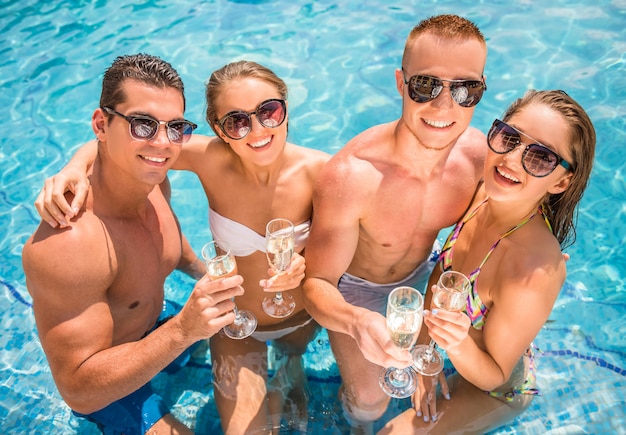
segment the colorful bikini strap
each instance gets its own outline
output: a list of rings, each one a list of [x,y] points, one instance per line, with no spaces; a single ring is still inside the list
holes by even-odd
[[[455,244],[461,230],[465,223],[471,219],[483,205],[487,202],[487,198],[486,198],[466,216],[462,221],[458,222],[454,230],[449,235],[444,245],[440,254],[439,260],[441,264],[442,271],[446,271],[450,269],[452,261],[452,249]]]
[[[538,211],[543,217],[543,218],[551,233],[554,233],[552,227],[552,226],[549,221],[544,204],[541,204],[539,207]]]
[[[486,315],[488,311],[487,308],[478,297],[476,288],[478,277],[482,268],[501,241],[520,228],[529,222],[538,214],[542,214],[550,229],[550,225],[540,207],[537,212],[529,216],[510,229],[499,238],[492,246],[478,267],[474,271],[470,273],[468,277],[472,286],[472,292],[468,295],[466,312],[470,318],[473,327],[480,330],[484,326]]]
[[[530,221],[535,217],[537,213],[533,213],[533,214],[529,216],[520,222],[515,226],[503,234],[492,246],[482,261],[477,269],[470,274],[470,281],[473,281],[472,277],[478,273],[484,265],[498,245],[502,240],[526,224]]]

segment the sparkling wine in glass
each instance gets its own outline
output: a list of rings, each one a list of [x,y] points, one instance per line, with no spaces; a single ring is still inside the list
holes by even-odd
[[[394,289],[388,296],[386,319],[387,326],[392,342],[402,349],[409,349],[413,346],[417,339],[421,328],[423,316],[423,298],[420,292],[414,288],[403,286]],[[391,367],[382,370],[379,380],[379,384],[385,393],[392,397],[399,398],[409,397],[417,388],[417,376],[411,367],[400,369]]]
[[[206,244],[202,249],[202,256],[205,261],[207,268],[207,272],[211,280],[215,280],[235,275],[237,274],[237,267],[235,258],[231,252],[229,247],[225,242],[219,241],[213,241]],[[235,315],[235,319],[233,323],[223,328],[224,333],[231,338],[236,339],[242,339],[247,337],[253,333],[257,325],[257,320],[254,314],[245,310],[238,310],[235,305],[234,311]]]
[[[467,302],[467,297],[472,285],[469,280],[464,274],[454,271],[447,271],[442,273],[434,290],[433,295],[432,302],[435,307],[451,311],[461,312],[465,310]],[[436,351],[436,344],[432,338],[429,345],[417,345],[412,352],[414,367],[417,372],[426,376],[433,376],[438,374],[442,371],[444,364],[444,359],[440,352]]]
[[[289,266],[291,262],[295,247],[294,228],[293,223],[286,219],[278,218],[270,221],[266,227],[266,255],[271,268],[278,274],[284,273]],[[284,295],[280,292],[276,292],[273,296],[264,298],[262,305],[263,310],[270,316],[276,318],[284,318],[293,313],[296,304],[292,296],[288,294]]]

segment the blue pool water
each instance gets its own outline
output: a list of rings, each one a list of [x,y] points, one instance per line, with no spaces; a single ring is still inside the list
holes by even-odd
[[[394,69],[399,66],[405,38],[413,25],[430,14],[457,13],[476,21],[488,39],[489,52],[486,72],[489,88],[475,112],[473,125],[484,131],[512,100],[529,88],[563,88],[587,109],[598,132],[597,158],[591,182],[580,208],[577,243],[569,249],[568,277],[550,318],[535,342],[543,352],[538,359],[539,385],[544,395],[535,399],[530,409],[510,425],[493,432],[499,434],[626,433],[626,287],[625,225],[626,221],[626,121],[626,0],[566,0],[542,2],[431,0],[392,2],[381,0],[264,1],[260,0],[166,1],[62,0],[43,2],[32,0],[0,0],[0,229],[0,305],[0,433],[96,434],[95,426],[73,418],[57,392],[38,340],[20,261],[22,246],[39,222],[32,203],[45,177],[59,170],[79,144],[91,138],[90,117],[99,99],[101,73],[118,54],[148,52],[170,61],[180,72],[187,86],[188,118],[200,124],[199,133],[211,134],[204,120],[203,86],[211,71],[234,59],[250,59],[272,67],[290,86],[290,141],[334,153],[353,136],[372,125],[398,118],[401,103],[394,84]],[[159,376],[154,382],[173,405],[175,414],[202,434],[220,433],[207,360],[199,359],[175,376]],[[312,391],[309,432],[346,433],[335,395],[340,381],[324,332],[311,344],[305,360]],[[198,251],[208,236],[205,196],[193,175],[174,173],[174,205],[185,233]],[[192,284],[183,276],[175,273],[167,282],[173,298],[183,302]],[[408,403],[394,401],[386,418]]]

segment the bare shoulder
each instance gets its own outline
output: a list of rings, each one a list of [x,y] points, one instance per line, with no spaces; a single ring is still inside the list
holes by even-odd
[[[374,186],[377,175],[370,161],[361,158],[357,155],[344,152],[340,152],[332,157],[322,168],[315,184],[315,195],[319,198],[333,198],[338,201],[343,201],[358,202],[360,198],[366,197],[370,193],[376,191]]]
[[[560,288],[565,277],[565,262],[559,245],[557,241],[554,237],[538,237],[527,243],[523,248],[518,265],[519,269],[518,273],[528,276],[533,280],[535,273],[539,275],[535,279],[540,282],[547,278],[547,283],[553,283]],[[537,216],[538,222],[542,217]]]
[[[208,136],[193,134],[188,142],[183,143],[180,155],[172,168],[179,170],[188,170],[195,171],[198,167],[202,167],[213,160],[206,157],[210,154],[211,158],[218,156],[220,152],[226,151],[226,145],[222,140],[215,136]]]
[[[388,163],[389,157],[388,148],[390,128],[386,125],[370,128],[353,138],[324,165],[316,182],[313,197],[315,210],[318,215],[325,215],[330,220],[338,221],[341,216],[352,223],[356,217],[362,216],[369,205],[374,201],[384,177],[384,170],[380,167]]]
[[[500,296],[506,298],[525,299],[529,301],[546,301],[545,307],[549,312],[565,280],[566,274],[566,265],[559,245],[556,239],[547,233],[548,229],[541,229],[533,234],[527,234],[522,237],[516,237],[515,242],[507,249],[506,256],[510,261],[501,262],[498,272],[498,281],[508,284],[502,286],[503,292]],[[540,225],[544,223],[536,221],[535,225]]]
[[[212,142],[217,141],[221,141],[218,137],[214,136],[208,136],[196,134],[192,134],[192,135],[188,142],[183,144],[183,151],[201,152],[205,150]]]
[[[84,283],[101,286],[105,291],[113,278],[113,274],[116,264],[111,243],[104,225],[101,220],[92,213],[83,211],[69,228],[61,229],[54,229],[42,222],[24,246],[22,260],[29,290],[33,296],[49,293],[49,289],[55,289],[67,297],[73,292],[80,294]]]
[[[461,146],[470,147],[484,147],[486,144],[486,136],[483,132],[478,129],[474,127],[468,127],[459,138],[457,144]]]
[[[307,170],[316,175],[331,157],[328,153],[322,151],[293,144],[287,142],[286,146],[294,161],[301,163]]]
[[[459,151],[469,158],[476,161],[483,162],[487,153],[488,148],[486,135],[479,130],[473,127],[469,127],[465,131],[458,139],[454,149]]]
[[[377,166],[389,160],[390,156],[388,151],[393,140],[393,124],[384,124],[367,129],[353,138],[329,160],[322,173],[324,183],[340,183],[337,187],[346,186],[360,186],[365,189],[375,180],[379,178]]]

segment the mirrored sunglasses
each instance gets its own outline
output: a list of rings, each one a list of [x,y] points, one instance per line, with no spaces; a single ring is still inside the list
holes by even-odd
[[[425,75],[414,75],[407,80],[402,69],[404,82],[408,87],[408,93],[410,98],[417,103],[425,103],[437,98],[445,87],[448,87],[453,100],[462,107],[474,107],[481,99],[484,92],[487,88],[483,80],[445,80]],[[448,83],[448,85],[444,87],[444,83]]]
[[[155,138],[157,134],[161,124],[165,125],[168,139],[173,143],[179,144],[187,142],[191,137],[193,130],[198,127],[195,123],[185,120],[177,120],[165,122],[157,120],[151,117],[144,115],[124,115],[109,107],[103,107],[102,109],[109,114],[118,116],[126,120],[129,124],[129,129],[131,137],[136,140],[149,141]]]
[[[510,152],[522,145],[521,136],[523,135],[535,142],[528,145],[526,145],[522,154],[522,165],[525,171],[530,175],[536,177],[544,177],[553,172],[558,165],[563,166],[566,170],[573,171],[572,165],[556,153],[524,133],[500,120],[496,119],[489,131],[487,138],[488,145],[491,150],[498,154],[505,154]]]
[[[252,121],[251,116],[256,115],[257,119],[262,126],[269,128],[275,128],[281,125],[284,121],[286,117],[286,105],[285,100],[279,99],[269,99],[260,103],[254,112],[234,111],[228,113],[218,121],[218,124],[225,135],[232,139],[237,140],[242,139],[249,134],[252,128]]]

